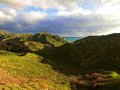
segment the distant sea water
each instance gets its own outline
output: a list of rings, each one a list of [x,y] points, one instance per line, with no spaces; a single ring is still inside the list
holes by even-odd
[[[83,37],[62,37],[69,42],[73,42],[82,38]]]

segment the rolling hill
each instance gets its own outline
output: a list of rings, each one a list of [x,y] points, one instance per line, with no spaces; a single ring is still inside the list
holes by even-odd
[[[69,43],[62,38],[56,35],[53,35],[48,33],[44,33],[32,34],[28,33],[24,34],[10,33],[5,32],[4,34],[2,30],[2,34],[0,36],[0,89],[3,90],[119,90],[120,88],[120,66],[119,68],[120,62],[120,34],[114,34],[99,36],[89,36],[76,41],[71,43]]]
[[[119,72],[120,69],[119,64],[120,66],[120,54],[119,56],[120,50],[120,34],[109,34],[111,35],[103,36],[89,36],[85,38],[78,40],[72,43],[68,43],[62,46],[55,49],[46,56],[49,56],[49,54],[51,58],[61,59],[67,62],[74,64],[80,68],[84,69],[83,72],[86,68],[86,70],[102,69],[109,70],[114,70],[118,72]]]

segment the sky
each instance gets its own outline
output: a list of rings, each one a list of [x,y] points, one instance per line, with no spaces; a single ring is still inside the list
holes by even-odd
[[[0,0],[0,28],[9,32],[24,33],[32,33],[47,32],[65,37],[80,37],[92,35],[104,35],[114,33],[120,33],[120,0]]]

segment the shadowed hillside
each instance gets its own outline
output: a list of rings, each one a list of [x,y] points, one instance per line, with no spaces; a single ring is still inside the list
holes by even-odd
[[[101,69],[110,70],[114,70],[119,72],[120,68],[119,66],[120,64],[120,54],[119,56],[120,50],[120,34],[109,34],[111,35],[103,36],[91,36],[84,38],[80,40],[74,41],[76,42],[66,44],[53,50],[52,53],[48,53],[47,57],[48,56],[50,55],[51,58],[56,58],[60,59],[64,62],[70,62],[79,67],[80,68],[87,70]]]

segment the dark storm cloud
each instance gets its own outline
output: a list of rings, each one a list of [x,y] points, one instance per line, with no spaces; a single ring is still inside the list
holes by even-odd
[[[119,22],[114,23],[106,21],[102,18],[96,16],[90,15],[92,16],[88,15],[85,15],[87,16],[80,15],[82,16],[70,17],[64,17],[62,16],[50,18],[49,17],[45,19],[41,20],[38,22],[33,24],[29,23],[26,22],[21,20],[20,22],[20,20],[9,23],[3,24],[5,25],[0,25],[0,28],[5,29],[11,32],[19,32],[17,33],[25,32],[23,33],[29,32],[33,33],[44,32],[49,32],[55,34],[57,34],[63,36],[82,36],[93,35],[95,34],[104,32],[104,31],[114,27],[116,27],[120,25]]]

